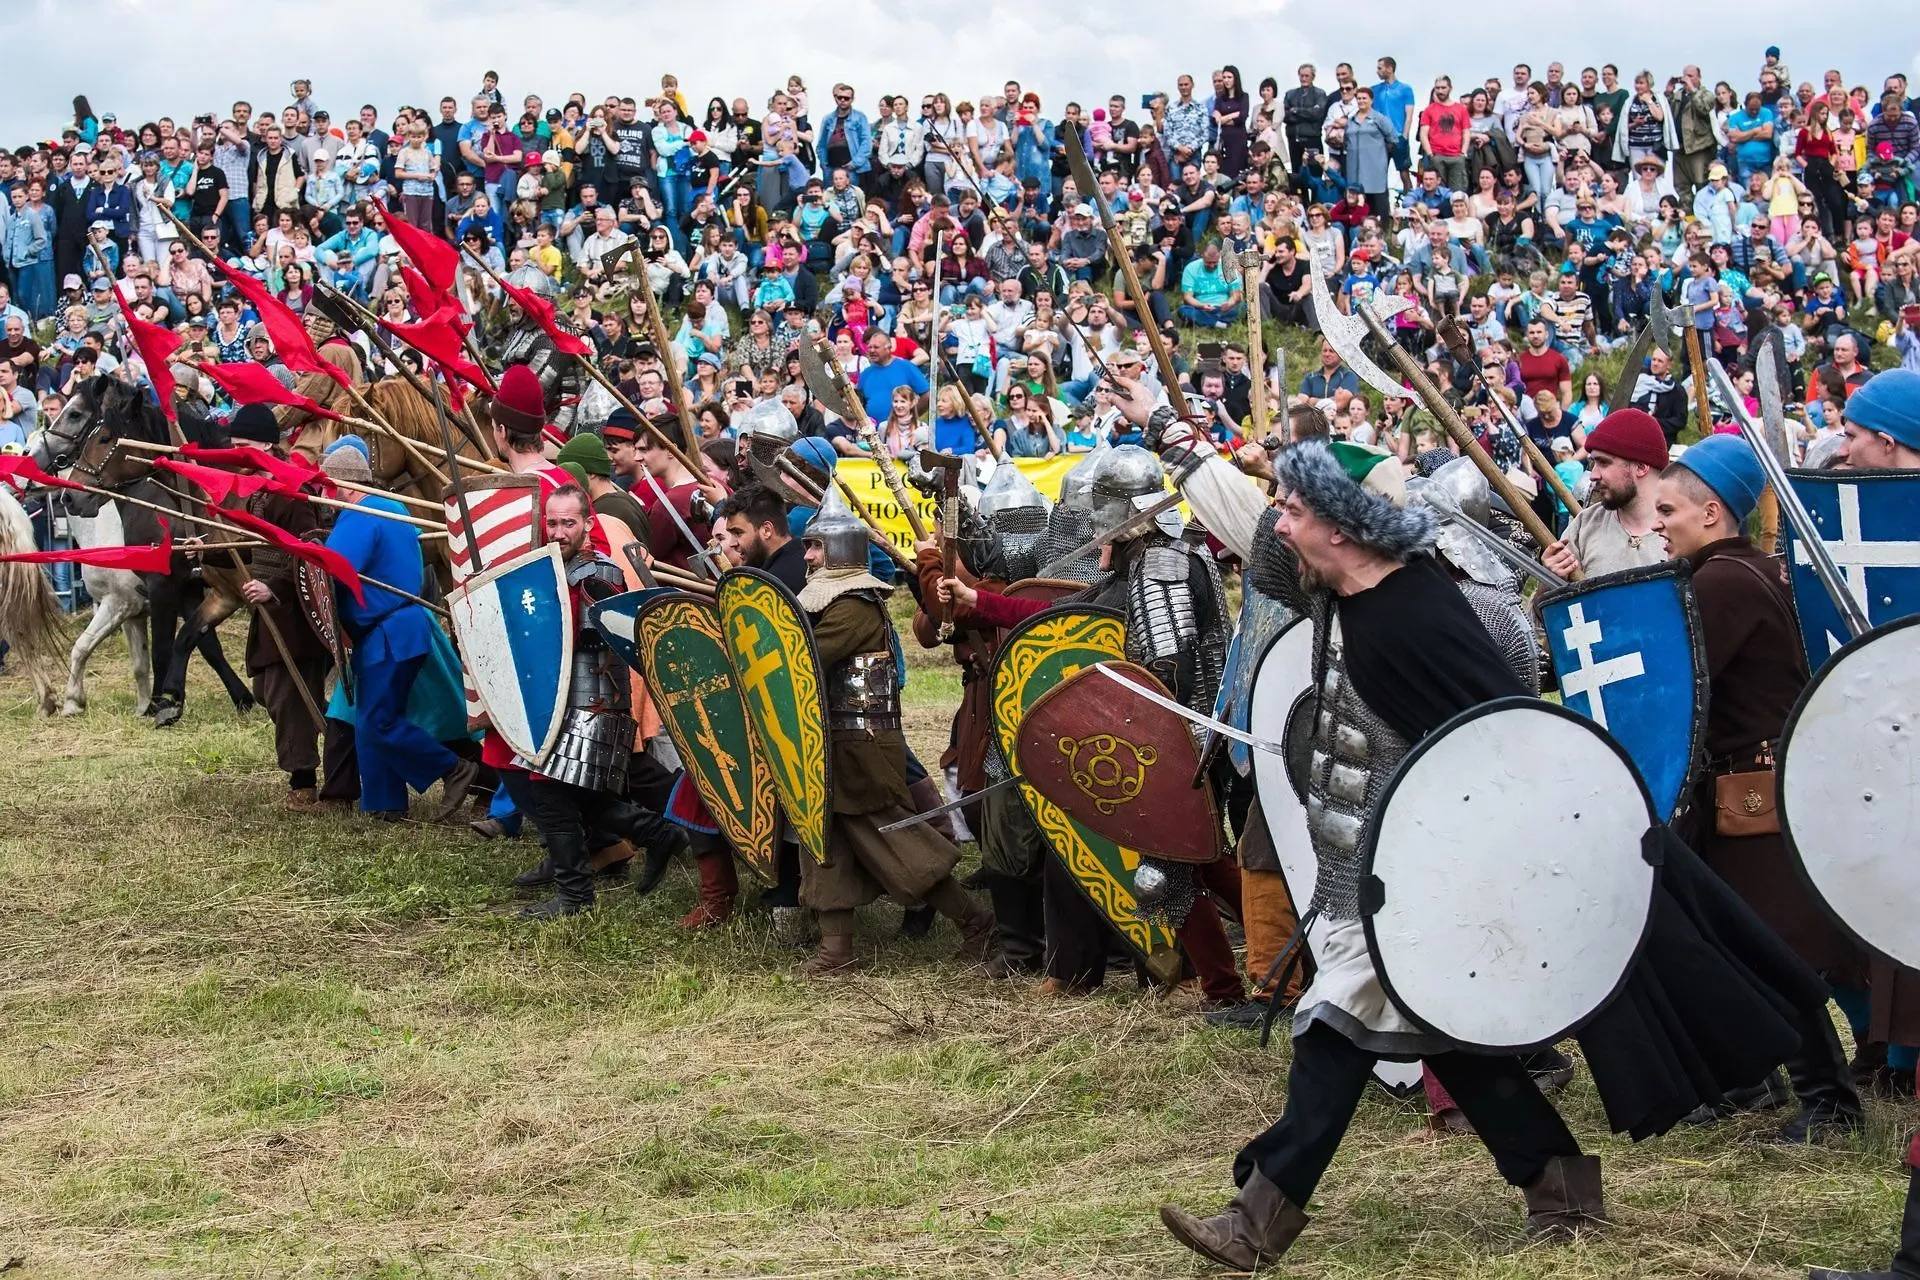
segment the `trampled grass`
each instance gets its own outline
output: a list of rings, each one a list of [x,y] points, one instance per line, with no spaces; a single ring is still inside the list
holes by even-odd
[[[0,680],[0,844],[0,1263],[19,1258],[23,1276],[1195,1276],[1209,1273],[1157,1226],[1155,1203],[1222,1204],[1232,1152],[1282,1107],[1287,1049],[1204,1028],[1186,998],[1155,999],[1121,980],[1087,1002],[1045,1001],[951,966],[952,931],[902,943],[892,907],[863,912],[861,942],[878,964],[850,982],[806,983],[762,911],[696,939],[673,928],[695,891],[686,867],[646,900],[616,889],[593,916],[539,929],[506,917],[507,883],[534,846],[476,843],[464,830],[282,815],[267,726],[258,712],[239,720],[197,668],[186,722],[164,734],[132,716],[122,658],[113,650],[96,662],[94,709],[76,721],[32,718],[21,678]],[[1615,1230],[1565,1250],[1510,1251],[1521,1208],[1475,1142],[1427,1140],[1420,1105],[1370,1095],[1280,1276],[1555,1277],[1795,1277],[1811,1262],[1885,1263],[1904,1185],[1897,1159],[1916,1106],[1873,1103],[1871,1133],[1840,1151],[1780,1152],[1744,1146],[1758,1119],[1633,1146],[1610,1137],[1584,1077],[1563,1100],[1575,1132],[1606,1159]],[[911,728],[925,757],[937,755],[957,682],[915,658]]]

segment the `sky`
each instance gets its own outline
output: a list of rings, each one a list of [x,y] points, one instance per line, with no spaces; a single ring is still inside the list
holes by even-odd
[[[1039,93],[1050,117],[1071,97],[1088,104],[1121,90],[1131,104],[1188,71],[1206,92],[1207,72],[1233,58],[1251,87],[1268,74],[1290,88],[1299,62],[1315,61],[1328,84],[1334,62],[1348,60],[1369,80],[1374,57],[1391,53],[1422,96],[1437,72],[1464,84],[1507,73],[1515,60],[1567,63],[1570,78],[1586,63],[1615,62],[1627,78],[1644,65],[1663,83],[1683,59],[1700,63],[1707,78],[1752,85],[1766,44],[1778,42],[1797,82],[1834,67],[1877,90],[1886,73],[1903,71],[1920,81],[1920,23],[1895,22],[1863,48],[1861,22],[1816,21],[1806,0],[1748,0],[1697,5],[1660,0],[1617,0],[1604,7],[1567,0],[1536,0],[1526,22],[1505,20],[1518,6],[1496,6],[1502,21],[1460,21],[1419,0],[1369,0],[1364,6],[1315,0],[1211,0],[1203,5],[1117,0],[1092,5],[1009,0],[917,5],[875,0],[725,0],[703,4],[558,0],[382,0],[343,22],[307,0],[98,0],[78,8],[65,0],[0,0],[0,47],[8,51],[0,105],[0,142],[10,147],[58,134],[77,92],[128,127],[166,113],[182,121],[210,108],[225,116],[236,97],[278,109],[296,75],[313,79],[316,99],[339,119],[366,101],[379,106],[383,124],[401,103],[432,104],[449,93],[465,105],[486,68],[497,69],[510,102],[537,91],[553,106],[577,89],[593,101],[616,91],[642,99],[657,90],[659,73],[673,70],[697,113],[709,95],[748,96],[758,110],[770,88],[799,71],[822,110],[837,79],[855,85],[858,105],[869,112],[880,93],[944,90],[955,100],[997,91],[1008,77]]]

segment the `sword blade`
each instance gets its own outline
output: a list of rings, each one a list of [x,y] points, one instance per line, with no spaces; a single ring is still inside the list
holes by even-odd
[[[1285,749],[1282,744],[1238,729],[1213,717],[1191,709],[1157,691],[1141,685],[1112,669],[1105,663],[1099,663],[1094,666],[1100,673],[1144,699],[1175,713],[1190,722],[1259,750],[1284,757]]]
[[[1546,568],[1541,562],[1521,552],[1508,541],[1464,513],[1452,499],[1434,486],[1429,486],[1421,492],[1421,499],[1446,521],[1460,528],[1509,566],[1524,575],[1530,576],[1551,588],[1565,587],[1567,581]]]
[[[693,532],[676,507],[672,504],[660,482],[642,466],[642,474],[659,504],[665,508],[677,530],[690,546],[690,562],[705,570],[710,578],[717,581],[719,576],[703,543]]]
[[[1039,569],[1033,576],[1037,578],[1046,578],[1081,557],[1146,528],[1156,520],[1159,515],[1176,506],[1182,501],[1182,495],[1177,491],[1169,493],[1149,507],[1141,510],[1110,530],[1098,535],[1058,557]]]
[[[1019,779],[1009,778],[994,783],[960,798],[879,828],[880,833],[887,833],[922,824],[935,818],[973,803],[982,797],[1014,785]]]

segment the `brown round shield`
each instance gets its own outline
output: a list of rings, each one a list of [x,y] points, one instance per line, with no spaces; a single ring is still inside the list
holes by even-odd
[[[1176,862],[1207,863],[1224,853],[1223,828],[1211,789],[1201,775],[1199,751],[1185,719],[1142,699],[1117,699],[1111,681],[1089,667],[1047,691],[1021,721],[1016,766],[1022,778],[1084,826],[1145,856]],[[1115,671],[1149,688],[1163,688],[1145,668],[1125,663],[1110,663]]]

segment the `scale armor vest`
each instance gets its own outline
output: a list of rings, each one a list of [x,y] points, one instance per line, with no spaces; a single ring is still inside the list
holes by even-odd
[[[901,727],[899,675],[894,653],[889,650],[854,654],[827,673],[828,720],[831,728],[870,731],[898,731]]]
[[[1224,608],[1224,593],[1213,558],[1184,539],[1169,539],[1152,532],[1138,540],[1142,545],[1126,571],[1126,657],[1153,672],[1189,707],[1211,713],[1224,673],[1233,630]],[[1197,599],[1190,574],[1196,560],[1205,568],[1205,599]]]
[[[1319,869],[1311,905],[1332,920],[1359,919],[1359,882],[1362,846],[1381,794],[1410,745],[1367,706],[1353,686],[1344,664],[1344,648],[1330,594],[1316,597],[1312,611],[1316,647],[1315,674],[1317,692],[1307,778],[1307,826]]]
[[[502,368],[514,364],[524,364],[536,375],[540,383],[546,406],[550,412],[559,402],[564,365],[571,361],[558,352],[549,336],[535,324],[525,324],[509,331],[503,340],[500,358]]]
[[[596,628],[582,626],[576,637],[566,711],[558,738],[539,771],[547,777],[588,790],[621,793],[626,789],[628,766],[637,725],[631,716],[630,688],[625,664],[605,643]],[[611,560],[596,555],[574,561],[567,566],[570,587],[593,578],[625,590],[624,576]]]

